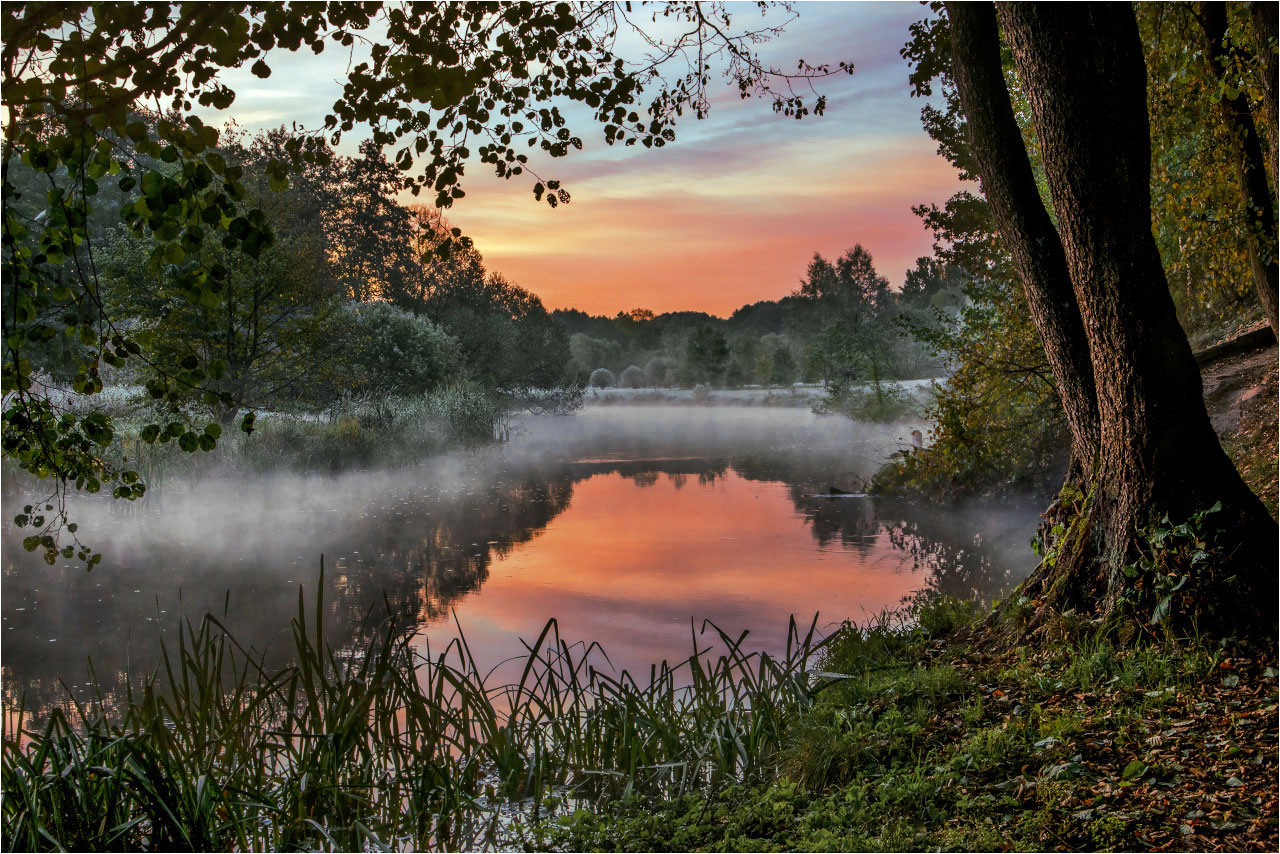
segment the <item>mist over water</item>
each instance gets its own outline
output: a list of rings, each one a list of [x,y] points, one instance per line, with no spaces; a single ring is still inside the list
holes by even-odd
[[[6,705],[26,691],[30,706],[59,700],[61,679],[83,693],[90,658],[101,683],[118,686],[124,672],[147,673],[159,664],[159,638],[175,642],[179,615],[217,614],[241,642],[283,665],[290,650],[289,625],[305,587],[310,617],[324,554],[325,631],[334,646],[351,645],[367,615],[385,622],[388,606],[401,626],[418,631],[423,648],[438,649],[457,632],[454,613],[482,665],[515,655],[554,616],[566,638],[600,642],[615,667],[634,669],[689,654],[691,626],[709,618],[734,635],[750,629],[749,647],[778,650],[785,643],[788,616],[830,628],[847,619],[862,620],[922,593],[989,599],[1007,592],[1034,564],[1028,543],[1037,521],[1037,507],[938,508],[874,498],[814,498],[835,489],[856,492],[890,453],[909,444],[910,425],[866,425],[802,410],[753,407],[612,406],[589,408],[575,415],[527,417],[511,443],[434,457],[414,466],[330,475],[265,474],[255,478],[163,483],[137,504],[81,496],[70,505],[82,541],[105,553],[103,563],[91,573],[71,561],[52,568],[22,549],[20,533],[6,525],[3,561],[3,670]],[[3,512],[11,517],[28,497],[7,493]]]

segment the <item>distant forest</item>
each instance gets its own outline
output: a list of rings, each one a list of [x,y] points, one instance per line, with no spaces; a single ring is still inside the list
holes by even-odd
[[[957,268],[921,257],[899,291],[890,290],[888,280],[876,271],[872,257],[860,243],[833,262],[816,253],[791,295],[742,306],[726,319],[703,312],[685,311],[656,314],[642,307],[610,317],[589,315],[577,309],[557,309],[551,315],[569,334],[573,371],[593,387],[628,387],[781,385],[826,382],[835,394],[857,383],[876,383],[937,375],[941,361],[922,342],[926,331],[954,317],[962,301],[963,278]]]

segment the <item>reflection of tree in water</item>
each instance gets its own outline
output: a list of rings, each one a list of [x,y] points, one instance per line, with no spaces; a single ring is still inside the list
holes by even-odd
[[[916,598],[924,601],[945,596],[977,601],[986,606],[1008,595],[1029,572],[1035,563],[1025,532],[1034,529],[1035,513],[1024,508],[992,508],[946,513],[930,513],[928,508],[917,507],[884,523],[893,547],[911,557],[917,567],[925,571],[925,585]]]
[[[306,586],[310,608],[321,551],[326,553],[325,630],[330,644],[339,649],[354,644],[368,615],[385,621],[387,602],[401,626],[446,620],[454,604],[483,587],[494,563],[533,538],[570,505],[576,484],[597,476],[623,476],[642,489],[654,486],[663,475],[675,490],[691,482],[713,485],[732,471],[750,481],[787,484],[793,503],[819,545],[868,552],[884,537],[918,563],[929,593],[988,598],[1007,589],[1031,560],[1009,557],[994,536],[975,541],[975,531],[998,532],[989,520],[966,517],[957,525],[955,512],[868,499],[826,500],[807,497],[830,488],[857,489],[848,447],[815,449],[785,436],[779,442],[729,443],[712,450],[713,438],[689,430],[688,440],[647,434],[605,437],[573,449],[583,456],[568,461],[558,454],[516,454],[480,459],[475,469],[424,490],[405,475],[354,481],[362,490],[345,504],[309,504],[316,491],[330,488],[327,481],[306,481],[270,496],[310,520],[302,537],[281,521],[274,537],[260,519],[247,524],[264,529],[237,543],[234,528],[184,535],[160,535],[172,522],[197,513],[172,494],[160,511],[128,523],[148,535],[103,543],[106,562],[89,577],[80,568],[46,567],[23,551],[12,526],[4,530],[4,685],[6,705],[14,706],[16,691],[27,690],[29,708],[65,698],[57,679],[82,683],[89,657],[105,689],[118,688],[130,660],[136,672],[156,666],[160,636],[174,642],[180,609],[193,616],[226,611],[226,625],[247,647],[265,651],[269,665],[282,665],[291,653],[288,620],[297,610],[298,585]],[[337,512],[333,528],[314,523],[315,512]],[[245,506],[258,507],[261,499],[246,498]]]
[[[641,488],[653,487],[658,481],[660,473],[656,470],[634,474],[631,479],[636,487]]]
[[[463,506],[449,505],[434,519],[431,531],[404,555],[405,575],[421,582],[416,592],[418,622],[434,622],[446,617],[456,601],[480,588],[487,579],[490,565],[497,559],[505,558],[519,545],[527,542],[569,506],[575,482],[569,478],[528,474],[514,483],[498,486],[488,500]]]
[[[834,486],[853,492],[862,487],[857,472],[841,472],[843,460],[800,451],[781,460],[777,455],[747,453],[733,456],[732,465],[741,476],[753,480],[786,482],[797,513],[804,517],[817,543],[824,548],[835,544],[865,554],[871,552],[884,531],[891,546],[912,560],[914,568],[921,571],[923,585],[919,597],[951,596],[987,604],[1010,593],[1035,564],[1027,539],[1039,519],[1036,512],[1021,504],[983,508],[942,508],[879,498],[814,498]]]
[[[797,495],[793,487],[793,499],[797,509],[805,518],[816,541],[824,548],[837,543],[843,547],[864,554],[870,552],[878,537],[881,525],[876,513],[875,501],[868,499],[823,499]]]

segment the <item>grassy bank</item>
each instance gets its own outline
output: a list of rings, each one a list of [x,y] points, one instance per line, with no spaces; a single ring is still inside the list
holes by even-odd
[[[174,477],[225,476],[264,471],[325,472],[378,465],[403,465],[456,448],[507,439],[511,430],[511,411],[528,402],[513,402],[469,382],[459,382],[422,394],[397,397],[367,395],[343,397],[323,410],[257,411],[251,435],[238,428],[238,418],[225,426],[215,449],[185,452],[176,441],[144,442],[139,435],[147,424],[182,426],[199,434],[213,416],[197,408],[176,411],[155,405],[141,388],[112,386],[88,401],[70,397],[64,405],[82,414],[98,411],[111,417],[114,437],[102,456],[123,468],[136,470],[144,483],[154,486]]]
[[[1231,644],[1172,643],[1124,648],[1113,643],[1094,626],[1064,624],[1043,650],[996,651],[989,630],[957,630],[964,613],[936,605],[920,614],[920,626],[908,632],[845,632],[826,650],[822,667],[840,675],[789,728],[771,780],[658,804],[633,800],[596,813],[583,810],[546,826],[548,843],[572,850],[1275,850],[1277,843],[1276,671],[1274,653]]]
[[[497,684],[477,667],[463,639],[428,659],[393,629],[375,632],[357,655],[323,648],[323,607],[303,607],[292,629],[298,663],[268,674],[211,619],[188,627],[160,674],[122,703],[105,699],[5,731],[3,753],[3,837],[5,849],[156,849],[551,848],[577,850],[1208,849],[1271,849],[1276,847],[1276,678],[1272,651],[1194,641],[1120,647],[1092,624],[1061,622],[1041,652],[1002,649],[988,629],[973,628],[974,608],[947,600],[919,607],[913,617],[844,629],[824,641],[794,628],[786,655],[747,653],[744,642],[705,625],[689,660],[636,675],[612,673],[598,649],[564,642],[552,621],[529,649],[516,682]]]

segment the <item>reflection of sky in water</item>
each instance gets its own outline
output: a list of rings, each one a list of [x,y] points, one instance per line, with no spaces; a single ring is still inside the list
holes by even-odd
[[[688,655],[691,620],[712,619],[733,635],[749,628],[753,647],[782,648],[789,614],[806,623],[818,611],[821,625],[868,618],[924,588],[966,597],[1002,591],[1032,564],[1026,544],[1036,519],[1034,511],[925,508],[877,499],[813,499],[808,495],[857,486],[911,429],[864,426],[799,410],[601,407],[570,418],[538,418],[510,445],[448,455],[410,468],[309,477],[282,475],[235,482],[170,483],[139,506],[101,500],[76,502],[81,538],[106,553],[104,563],[90,574],[74,564],[50,568],[22,549],[17,531],[4,532],[3,662],[7,703],[26,688],[39,703],[58,695],[57,679],[83,687],[88,657],[107,683],[128,667],[146,672],[158,665],[158,631],[173,639],[177,614],[220,614],[239,639],[283,665],[300,585],[313,595],[320,553],[326,555],[326,634],[334,645],[350,644],[365,614],[384,617],[389,603],[402,627],[420,626],[434,649],[455,632],[449,614],[455,610],[481,665],[515,654],[555,615],[566,639],[599,641],[617,667],[635,668]],[[11,516],[22,496],[6,495],[4,512]]]
[[[536,638],[547,616],[558,615],[563,637],[600,641],[617,667],[635,668],[689,654],[691,621],[710,619],[732,634],[751,628],[755,642],[776,650],[784,645],[788,616],[821,613],[819,625],[848,618],[862,619],[896,605],[923,582],[910,557],[890,545],[887,535],[871,526],[856,547],[818,544],[784,483],[747,480],[732,469],[711,481],[664,473],[651,482],[618,474],[596,474],[575,486],[572,504],[532,541],[491,564],[484,589],[455,603],[456,615],[474,649],[518,650],[518,638]],[[430,631],[432,638],[449,636],[453,627],[445,625]]]

